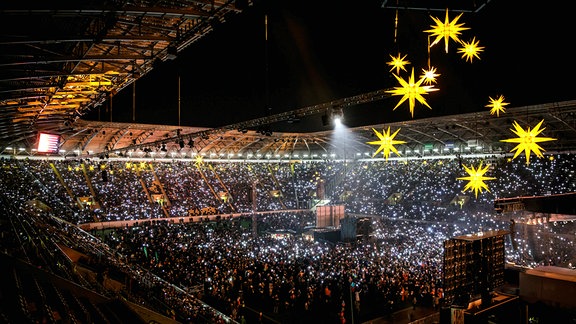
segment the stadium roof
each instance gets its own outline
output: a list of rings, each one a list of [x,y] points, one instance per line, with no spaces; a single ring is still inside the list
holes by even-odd
[[[160,62],[175,59],[179,52],[212,31],[215,27],[252,4],[250,0],[224,0],[202,1],[185,0],[171,1],[112,1],[52,2],[26,0],[4,2],[0,6],[0,143],[4,146],[24,143],[29,146],[35,138],[38,130],[60,132],[64,126],[68,125],[150,71]]]
[[[491,115],[489,111],[429,118],[350,128],[337,128],[328,131],[312,132],[273,132],[268,126],[300,118],[315,118],[320,122],[332,110],[318,105],[272,116],[218,128],[183,127],[162,125],[98,122],[79,119],[65,129],[61,130],[62,139],[60,155],[90,157],[115,156],[191,158],[198,154],[209,157],[230,159],[254,157],[270,157],[291,159],[304,157],[371,158],[378,147],[366,142],[377,140],[374,130],[381,132],[390,127],[392,131],[400,130],[395,139],[407,142],[395,146],[403,156],[471,154],[507,154],[516,144],[500,142],[504,139],[518,137],[511,131],[514,120],[524,128],[533,127],[543,120],[541,137],[551,137],[557,140],[540,144],[546,153],[565,152],[576,152],[576,100],[548,104],[513,108],[509,108],[504,116]],[[3,148],[2,154],[35,155],[31,147],[13,145]]]

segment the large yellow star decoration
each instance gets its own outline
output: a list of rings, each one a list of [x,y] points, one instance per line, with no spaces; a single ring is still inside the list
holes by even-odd
[[[435,40],[434,40],[430,46],[431,47],[433,46],[443,39],[445,43],[445,52],[448,53],[448,44],[450,39],[452,39],[458,43],[461,43],[459,37],[462,31],[470,28],[463,27],[464,23],[458,24],[458,21],[462,15],[461,13],[455,18],[451,21],[449,20],[448,9],[446,9],[445,22],[443,22],[439,19],[435,17],[431,17],[437,25],[431,27],[433,28],[425,31],[425,32],[430,33],[431,36],[436,36]]]
[[[512,159],[515,159],[521,152],[525,152],[526,160],[526,164],[529,164],[530,154],[532,151],[538,157],[542,159],[543,155],[542,151],[544,151],[542,147],[540,147],[538,143],[556,140],[555,138],[545,137],[537,137],[545,128],[540,129],[541,126],[544,120],[541,120],[532,130],[529,126],[525,131],[515,120],[513,124],[514,129],[509,129],[519,137],[515,138],[501,140],[501,142],[519,143],[516,147],[511,150],[511,152],[517,151],[516,152]]]
[[[376,135],[378,136],[379,140],[375,141],[367,142],[368,144],[377,145],[381,145],[374,154],[373,157],[377,155],[381,150],[387,161],[391,151],[395,153],[399,156],[400,154],[394,146],[394,145],[399,144],[405,144],[405,141],[397,140],[394,139],[400,130],[400,129],[396,130],[393,134],[389,134],[391,133],[390,126],[386,132],[384,129],[382,133],[378,132],[376,129],[372,128]]]
[[[427,69],[422,69],[422,73],[420,77],[423,79],[425,84],[428,85],[436,84],[437,82],[436,78],[441,75],[437,73],[436,72],[436,68],[434,67],[430,67]]]
[[[484,181],[497,179],[493,177],[486,177],[483,175],[487,172],[490,165],[482,166],[482,161],[476,169],[472,164],[470,167],[463,165],[464,169],[468,174],[470,176],[464,177],[460,177],[456,180],[467,180],[468,182],[463,190],[464,193],[468,190],[473,190],[477,199],[478,193],[482,193],[483,188],[484,189],[489,192],[490,192],[487,185]]]
[[[475,36],[469,43],[465,42],[460,43],[464,46],[458,49],[458,53],[462,53],[462,58],[465,58],[468,63],[468,60],[471,64],[475,56],[477,59],[481,59],[480,58],[479,54],[484,50],[484,47],[478,46],[480,41],[476,41]]]
[[[399,52],[397,57],[395,57],[391,55],[390,56],[392,60],[386,63],[391,66],[390,72],[391,72],[395,69],[397,75],[401,69],[405,71],[407,71],[406,70],[405,66],[411,63],[407,60],[405,60],[406,56],[405,54],[402,58],[400,53]]]
[[[403,96],[394,108],[393,111],[400,106],[404,101],[409,100],[410,113],[414,118],[414,108],[416,100],[427,107],[432,109],[428,104],[423,96],[429,92],[439,90],[430,85],[426,85],[422,86],[424,79],[420,78],[416,83],[414,80],[414,68],[412,68],[411,75],[407,81],[400,77],[395,74],[393,74],[395,78],[399,81],[401,87],[396,87],[392,90],[385,91],[394,95],[401,95]]]
[[[494,99],[491,97],[489,97],[490,103],[485,106],[486,107],[491,108],[490,113],[492,115],[496,114],[498,118],[500,112],[505,113],[505,106],[509,104],[503,101],[505,100],[503,95],[500,95],[498,98]]]

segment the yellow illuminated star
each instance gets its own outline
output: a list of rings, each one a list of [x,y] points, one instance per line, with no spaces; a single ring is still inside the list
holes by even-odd
[[[492,115],[496,114],[499,118],[499,112],[505,113],[505,106],[509,104],[509,103],[504,102],[504,96],[500,95],[498,98],[494,99],[491,97],[489,97],[490,101],[491,102],[484,107],[486,107],[491,108],[490,113]]]
[[[406,56],[405,54],[402,58],[400,53],[399,52],[397,57],[395,57],[391,55],[390,56],[392,60],[386,63],[391,66],[390,72],[392,72],[395,68],[396,70],[396,74],[398,74],[400,70],[401,69],[405,71],[407,71],[406,70],[405,66],[411,63],[407,60],[405,60]]]
[[[457,178],[459,180],[465,180],[469,181],[463,190],[465,192],[470,189],[474,191],[476,198],[477,198],[479,191],[481,194],[483,189],[490,192],[487,185],[484,181],[488,180],[493,180],[497,178],[491,177],[485,177],[484,174],[488,171],[489,165],[483,166],[482,161],[476,169],[472,164],[469,168],[465,165],[463,165],[465,170],[470,176]]]
[[[541,151],[545,151],[537,143],[556,140],[555,138],[543,137],[537,137],[545,128],[539,129],[544,120],[542,120],[531,130],[529,126],[526,131],[514,120],[513,125],[514,129],[509,129],[519,137],[516,138],[501,140],[503,142],[518,143],[518,145],[510,151],[512,152],[516,150],[516,152],[512,159],[516,158],[521,152],[525,152],[526,158],[526,164],[529,164],[530,153],[533,152],[538,157],[542,159],[543,155]]]
[[[474,37],[469,43],[465,42],[461,43],[463,47],[458,49],[458,53],[462,53],[462,58],[466,58],[466,61],[472,63],[473,58],[475,57],[479,59],[480,59],[479,53],[483,51],[485,47],[478,46],[479,42]]]
[[[437,82],[436,78],[441,75],[437,73],[436,72],[436,68],[434,67],[429,67],[428,70],[424,69],[422,69],[422,73],[421,78],[424,79],[424,83],[428,85],[434,84]]]
[[[203,163],[203,158],[202,156],[198,154],[195,159],[195,163],[197,167],[202,165]]]
[[[431,36],[436,36],[435,40],[434,40],[430,46],[433,46],[443,39],[444,39],[445,43],[445,52],[448,53],[448,45],[450,38],[454,40],[459,43],[461,43],[459,37],[462,31],[470,28],[463,27],[464,23],[457,23],[462,14],[461,12],[455,19],[451,21],[449,20],[448,9],[446,9],[446,14],[444,23],[439,19],[435,17],[431,17],[437,25],[431,27],[433,28],[424,31],[431,34]]]
[[[374,132],[375,132],[379,139],[378,141],[366,142],[369,144],[376,145],[380,145],[379,149],[374,153],[373,157],[377,155],[381,150],[387,161],[391,151],[397,154],[395,155],[401,155],[393,145],[400,144],[405,144],[405,141],[397,140],[394,139],[400,129],[396,130],[393,134],[390,134],[390,126],[386,132],[384,129],[382,133],[378,132],[376,129],[372,128]]]
[[[394,108],[393,111],[400,106],[405,100],[409,99],[409,103],[410,111],[413,118],[414,112],[414,108],[416,100],[427,107],[432,109],[428,104],[425,99],[422,95],[432,91],[438,90],[429,85],[420,86],[425,79],[419,79],[416,83],[414,80],[414,69],[412,68],[411,76],[410,76],[408,81],[406,81],[400,77],[395,74],[393,74],[400,83],[401,87],[396,87],[392,90],[385,91],[394,95],[401,95],[403,96]]]

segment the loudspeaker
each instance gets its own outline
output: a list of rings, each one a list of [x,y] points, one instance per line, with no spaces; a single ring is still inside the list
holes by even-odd
[[[321,116],[322,124],[322,126],[328,126],[330,125],[330,121],[328,115],[325,114]]]
[[[102,178],[103,183],[104,182],[107,182],[108,180],[108,175],[106,170],[102,170],[101,174]]]

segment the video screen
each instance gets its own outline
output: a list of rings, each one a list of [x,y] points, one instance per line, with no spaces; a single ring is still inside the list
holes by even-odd
[[[55,134],[43,133],[39,133],[38,142],[37,152],[40,153],[56,154],[59,152],[60,140],[60,135]]]

